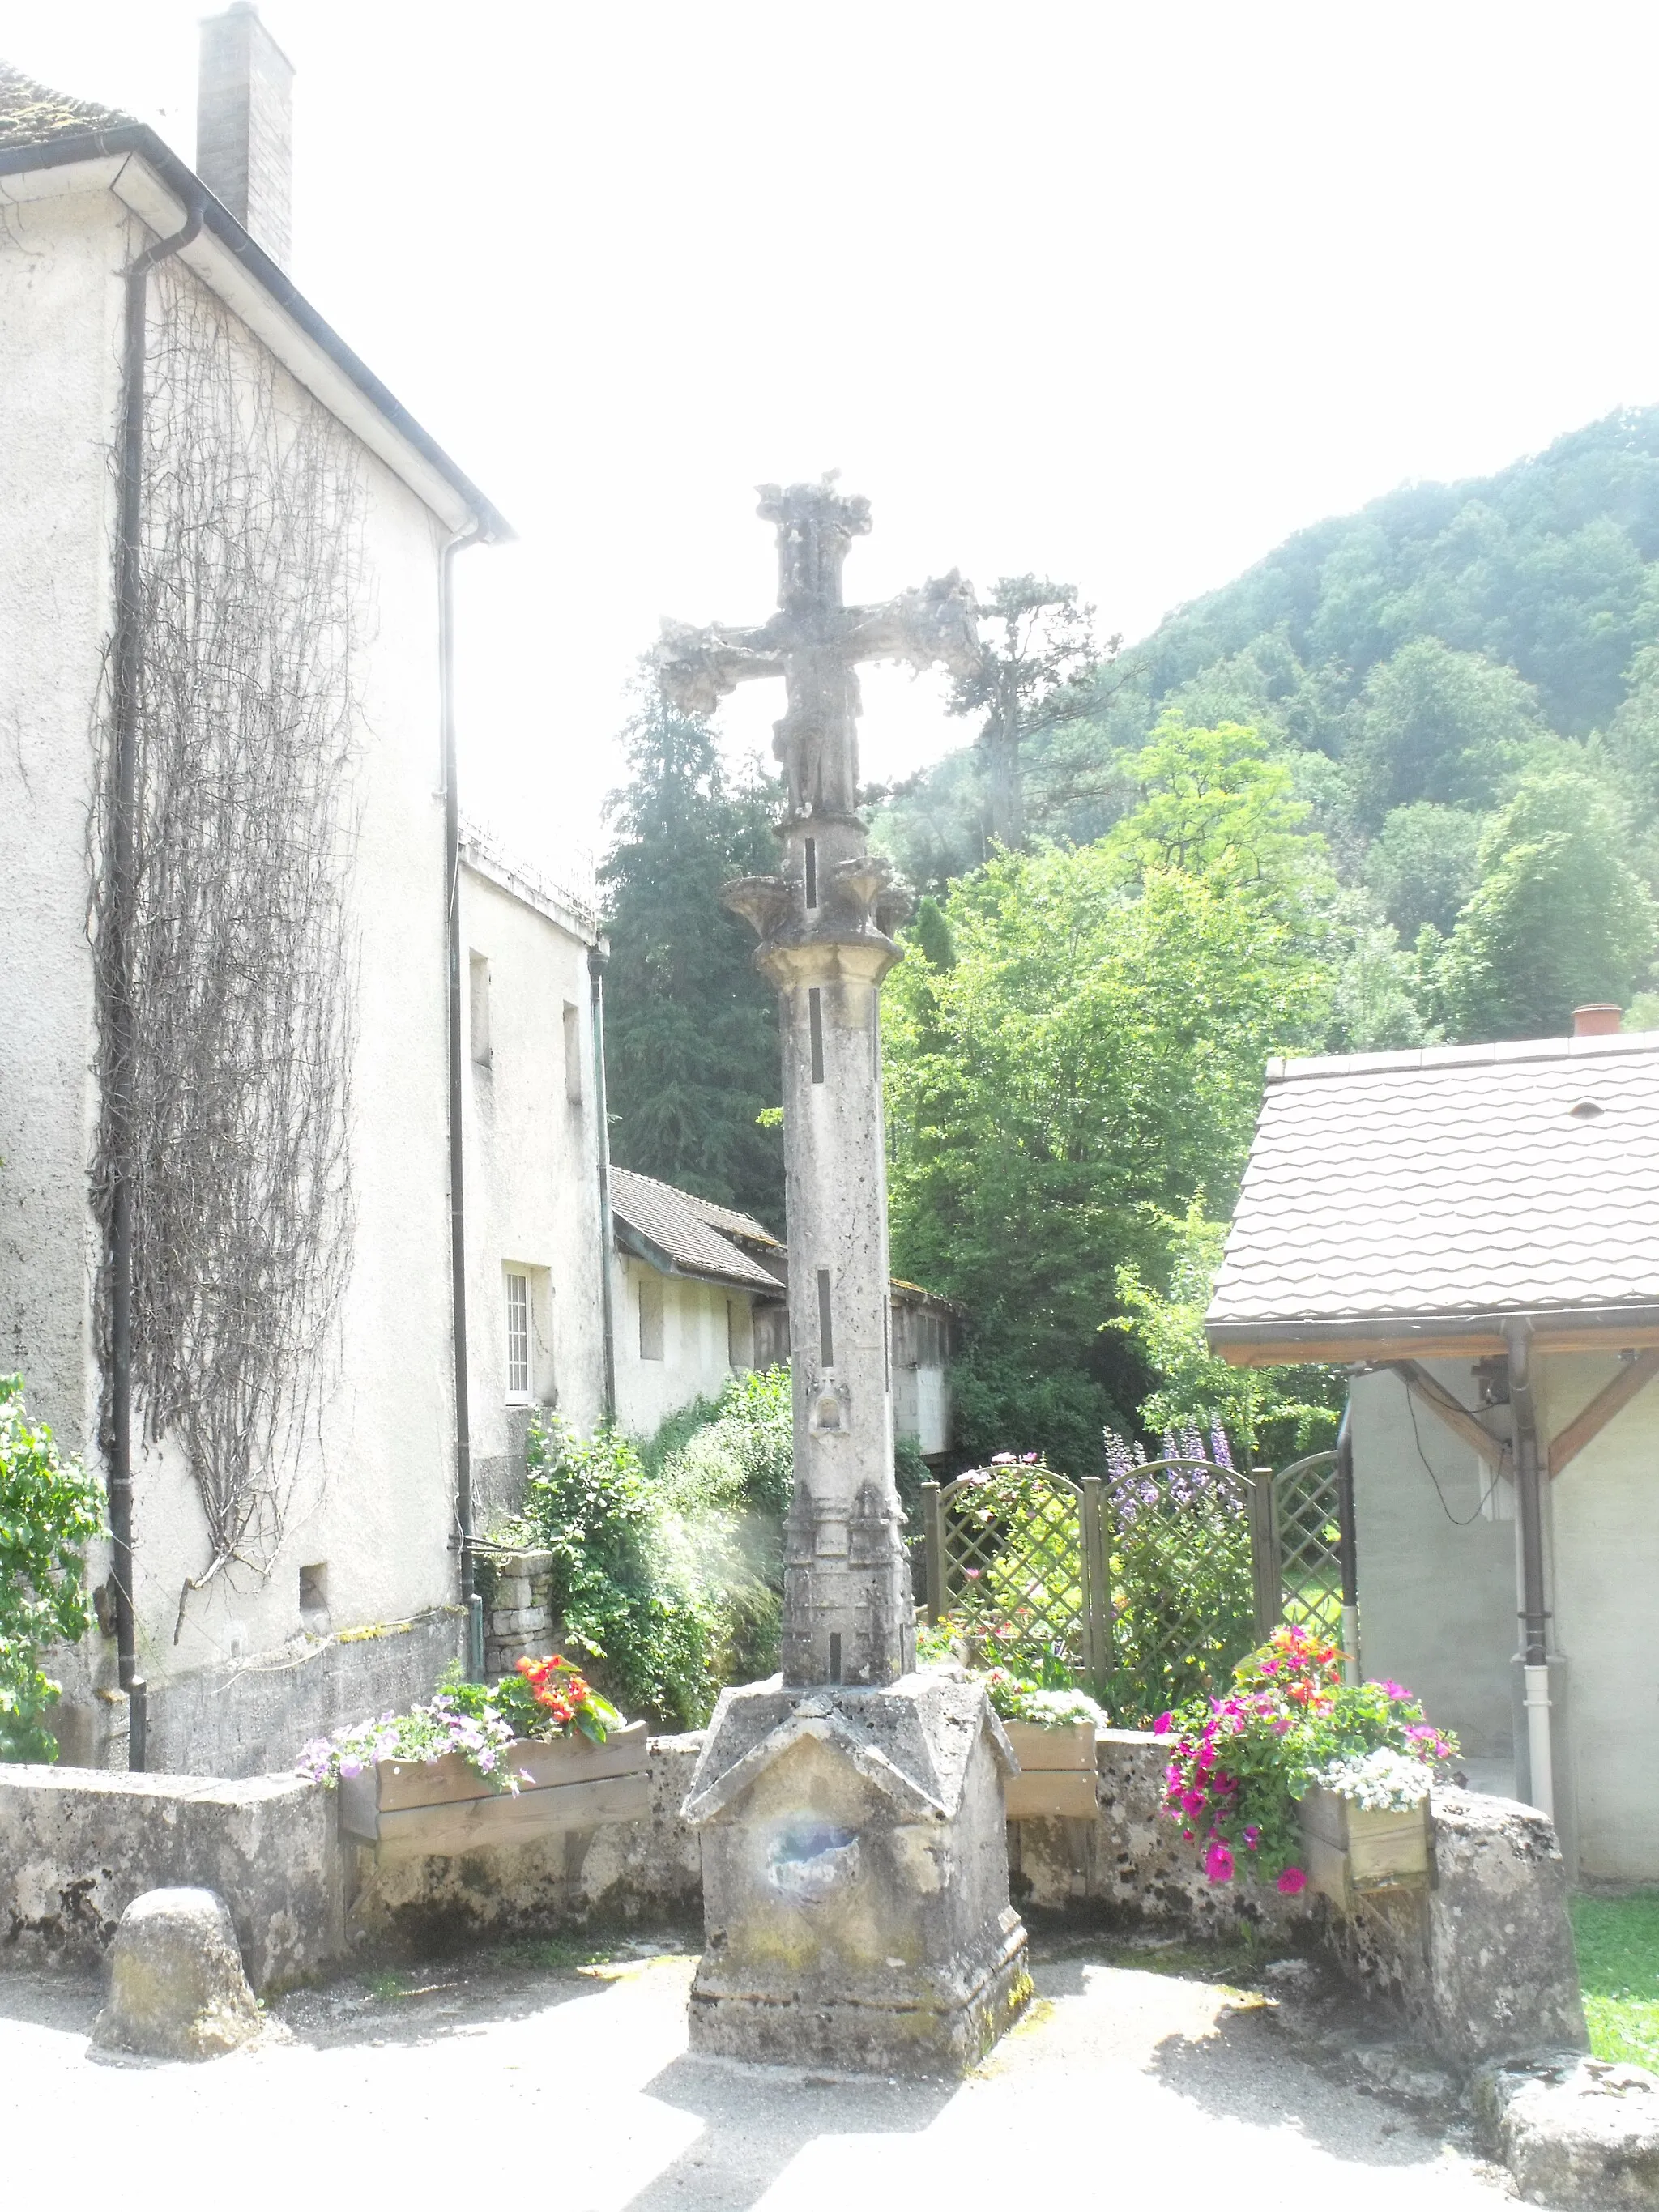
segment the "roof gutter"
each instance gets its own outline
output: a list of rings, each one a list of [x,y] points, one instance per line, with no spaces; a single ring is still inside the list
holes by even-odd
[[[27,146],[0,149],[0,177],[75,166],[112,156],[134,155],[146,162],[185,208],[201,210],[192,240],[203,228],[230,253],[283,312],[323,351],[370,404],[456,493],[477,521],[475,536],[492,544],[510,540],[514,534],[509,523],[299,291],[284,270],[264,252],[189,167],[149,125],[136,121]]]

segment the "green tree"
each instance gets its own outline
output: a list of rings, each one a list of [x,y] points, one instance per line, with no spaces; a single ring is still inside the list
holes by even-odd
[[[1339,893],[1327,912],[1326,957],[1333,975],[1330,1022],[1324,1045],[1330,1052],[1364,1052],[1400,1049],[1431,1040],[1417,959],[1401,946],[1398,932],[1380,914],[1368,892],[1356,888]]]
[[[781,1225],[781,1148],[776,1129],[757,1127],[757,1115],[779,1103],[781,1085],[775,994],[752,968],[753,933],[720,905],[721,885],[733,876],[775,870],[776,787],[757,771],[735,781],[726,773],[708,723],[671,708],[650,684],[624,734],[629,780],[608,802],[615,842],[601,872],[612,958],[607,981],[607,1073],[614,1158],[621,1164]]]
[[[1529,772],[1481,841],[1481,878],[1437,962],[1437,983],[1453,1034],[1466,1042],[1565,1034],[1575,1004],[1607,1001],[1627,1005],[1655,948],[1654,904],[1620,853],[1617,819],[1605,785],[1582,767],[1551,767]]]
[[[1322,842],[1308,830],[1311,805],[1295,795],[1292,769],[1255,729],[1232,724],[1195,729],[1173,711],[1164,715],[1129,766],[1141,801],[1106,837],[1106,848],[1130,878],[1143,881],[1172,872],[1229,888],[1244,902],[1280,907],[1300,899],[1326,878]]]
[[[1346,1387],[1343,1370],[1322,1367],[1280,1368],[1232,1366],[1209,1350],[1203,1326],[1223,1255],[1227,1224],[1208,1218],[1200,1194],[1181,1218],[1163,1218],[1158,1224],[1166,1242],[1165,1288],[1146,1279],[1133,1262],[1118,1268],[1115,1286],[1121,1314],[1103,1325],[1131,1338],[1156,1383],[1139,1408],[1141,1427],[1154,1437],[1220,1423],[1229,1437],[1237,1466],[1283,1465],[1297,1456],[1321,1449],[1334,1439]]]
[[[1347,762],[1361,821],[1377,827],[1393,809],[1420,799],[1478,809],[1492,804],[1504,773],[1518,767],[1528,744],[1546,734],[1534,690],[1510,668],[1499,666],[1480,653],[1454,651],[1435,637],[1415,639],[1370,672],[1355,714]]]
[[[58,1747],[43,1717],[62,1692],[41,1668],[41,1656],[50,1644],[78,1640],[91,1625],[85,1577],[85,1547],[102,1526],[100,1493],[76,1462],[61,1460],[48,1427],[27,1421],[21,1376],[0,1376],[0,1761],[56,1761]]]
[[[1080,850],[1001,856],[956,886],[942,906],[951,957],[934,931],[929,956],[908,959],[885,992],[894,1255],[896,1269],[964,1302],[974,1322],[957,1376],[959,1431],[969,1451],[1043,1449],[1054,1463],[1083,1474],[1098,1464],[1101,1428],[1142,1395],[1146,1380],[1121,1339],[1100,1337],[1099,1320],[1115,1309],[1116,1268],[1127,1264],[1156,1280],[1165,1260],[1159,1224],[1203,1188],[1230,1198],[1255,1122],[1267,1056],[1317,1039],[1327,1016],[1316,925],[1295,893],[1308,861],[1288,829],[1296,805],[1279,784],[1250,778],[1237,805],[1254,826],[1243,839],[1222,808],[1204,810],[1217,831],[1172,836],[1167,796],[1188,790],[1174,733],[1166,733],[1159,778],[1150,778],[1146,822]],[[1200,763],[1229,747],[1214,732],[1185,732],[1181,741]]]
[[[1450,933],[1458,914],[1480,878],[1479,847],[1484,823],[1481,816],[1428,801],[1418,801],[1390,811],[1364,860],[1364,880],[1381,901],[1387,918],[1407,940],[1413,941],[1425,921],[1431,923],[1443,935]]]

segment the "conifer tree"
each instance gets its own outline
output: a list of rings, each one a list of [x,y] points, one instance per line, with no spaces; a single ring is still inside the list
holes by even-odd
[[[669,707],[648,680],[624,736],[629,776],[606,806],[616,842],[601,871],[612,955],[606,985],[607,1074],[613,1160],[782,1226],[782,1147],[777,1128],[757,1127],[757,1116],[780,1101],[780,1064],[774,991],[751,967],[752,931],[720,905],[722,884],[738,875],[775,872],[778,859],[770,826],[779,805],[775,784],[758,768],[733,778],[724,767],[709,725]]]

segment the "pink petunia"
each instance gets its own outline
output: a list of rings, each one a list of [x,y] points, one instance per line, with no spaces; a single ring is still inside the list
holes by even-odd
[[[1203,1810],[1206,1801],[1204,1791],[1194,1790],[1188,1790],[1182,1794],[1180,1801],[1182,1812],[1194,1814]]]
[[[1298,1867],[1291,1866],[1287,1868],[1279,1875],[1276,1887],[1280,1894],[1294,1895],[1302,1892],[1306,1887],[1307,1878],[1305,1872]]]
[[[1155,1735],[1163,1736],[1170,1733],[1172,1727],[1172,1713],[1166,1711],[1157,1717],[1154,1725],[1153,1732]]]
[[[1218,1840],[1212,1843],[1205,1856],[1205,1869],[1209,1881],[1213,1884],[1225,1883],[1232,1879],[1234,1871],[1233,1856],[1226,1844]]]

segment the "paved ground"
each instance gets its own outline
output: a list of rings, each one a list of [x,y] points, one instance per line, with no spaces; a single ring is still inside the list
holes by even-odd
[[[1049,2207],[1220,2202],[1238,2209],[1325,2202],[1353,2212],[1503,2212],[1507,2182],[1396,2109],[1324,2076],[1279,2034],[1267,2008],[1202,1981],[1110,1963],[1097,1946],[1038,1963],[1039,2005],[977,2075],[961,2086],[856,2083],[694,2060],[685,2054],[684,2000],[691,1960],[638,1947],[606,1964],[444,1966],[289,1996],[258,2046],[210,2064],[115,2063],[89,2057],[85,2039],[99,2000],[96,1982],[0,1976],[0,2203],[52,2203],[99,2179],[95,2194],[127,2212],[261,2211],[300,2202],[399,2204],[527,2201],[565,2212],[876,2211],[932,2203]]]

